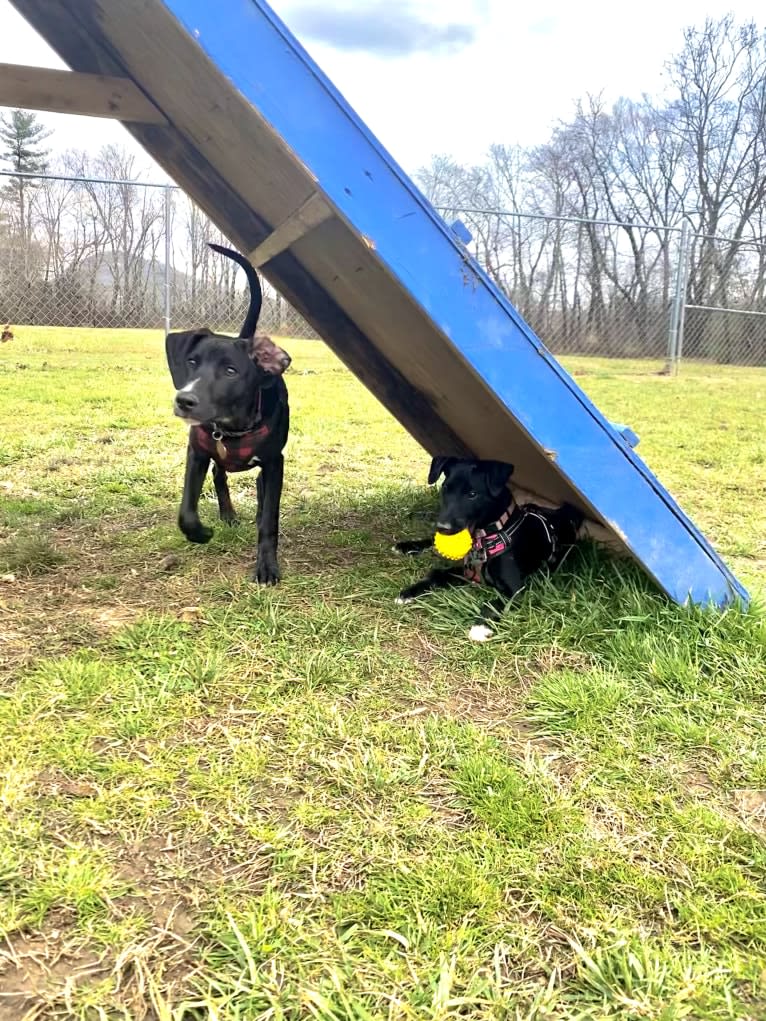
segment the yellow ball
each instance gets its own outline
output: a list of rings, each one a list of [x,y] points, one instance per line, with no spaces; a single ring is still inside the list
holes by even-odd
[[[472,546],[472,538],[468,528],[453,535],[449,535],[438,532],[435,535],[435,547],[438,553],[447,559],[454,560],[461,560],[467,555]]]

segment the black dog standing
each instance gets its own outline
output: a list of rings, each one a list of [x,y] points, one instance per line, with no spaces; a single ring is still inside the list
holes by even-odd
[[[283,483],[283,451],[289,432],[288,391],[282,376],[292,359],[267,337],[255,334],[262,303],[262,293],[257,274],[248,260],[233,250],[210,243],[210,248],[236,261],[245,271],[250,289],[250,305],[238,339],[213,334],[209,329],[169,334],[166,339],[166,355],[176,392],[173,412],[190,424],[184,487],[178,520],[180,529],[191,542],[207,543],[214,531],[201,523],[198,512],[199,497],[211,460],[214,464],[213,475],[221,520],[234,525],[236,518],[227,482],[227,474],[260,466],[257,487],[258,554],[252,577],[262,584],[276,584],[280,577],[277,555],[280,501]]]
[[[460,563],[452,567],[433,569],[425,578],[400,592],[396,602],[406,603],[432,590],[463,583],[485,584],[500,592],[500,598],[484,604],[479,618],[469,632],[471,640],[484,641],[493,634],[488,618],[498,616],[512,597],[522,590],[528,577],[544,565],[554,570],[577,537],[577,532],[584,519],[580,511],[567,503],[553,510],[533,504],[517,505],[507,486],[515,466],[504,462],[435,457],[432,462],[427,483],[434,484],[443,473],[446,477],[441,490],[437,530],[451,536],[468,529],[472,543],[470,551]],[[420,553],[433,546],[433,538],[398,542],[393,549],[408,556]]]

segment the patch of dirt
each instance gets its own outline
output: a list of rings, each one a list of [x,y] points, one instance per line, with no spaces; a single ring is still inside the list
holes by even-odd
[[[114,873],[128,885],[130,891],[109,901],[113,920],[120,922],[137,915],[146,921],[133,940],[115,949],[98,953],[73,937],[73,917],[48,915],[43,931],[13,934],[0,947],[0,1021],[21,1021],[75,1016],[71,1005],[80,991],[109,979],[111,989],[102,993],[98,1003],[136,1021],[155,1017],[150,990],[158,990],[170,1005],[189,993],[191,980],[200,968],[196,934],[201,906],[209,898],[212,887],[232,882],[255,892],[261,890],[270,873],[270,856],[257,850],[247,859],[234,860],[229,847],[218,847],[204,838],[185,839],[170,831],[145,835],[129,842],[109,834],[95,834],[93,840],[115,860]],[[43,778],[52,788],[74,797],[85,797],[93,792],[87,784],[50,776]]]
[[[360,860],[352,855],[332,856],[331,869],[322,878],[318,892],[324,895],[335,892],[361,891],[365,889],[370,871],[370,866],[374,866],[372,859]]]
[[[574,671],[580,670],[585,671],[591,667],[592,661],[588,654],[574,650],[568,650],[555,646],[539,649],[534,656],[523,664],[523,673],[528,682],[531,677],[537,677],[558,670],[568,669]]]
[[[467,684],[456,689],[444,705],[443,712],[454,719],[464,719],[497,737],[505,743],[520,749],[533,749],[552,756],[558,755],[558,748],[552,740],[537,734],[533,724],[519,715],[509,696],[496,689],[489,689],[475,685]]]
[[[139,615],[137,608],[124,605],[111,605],[94,611],[90,618],[90,623],[98,629],[107,631],[118,630],[135,622]]]
[[[222,883],[233,882],[254,892],[260,890],[268,880],[271,870],[271,856],[255,847],[246,860],[237,857],[229,845],[219,846],[204,838],[189,839],[175,831],[146,835],[131,843],[118,843],[113,837],[103,842],[118,859],[116,874],[132,886],[134,895],[145,898],[158,924],[164,924],[170,913],[170,903],[178,902],[184,907],[175,924],[186,925],[184,918],[193,920],[195,910],[206,897],[211,887]]]
[[[713,782],[708,774],[704,771],[700,769],[690,769],[684,775],[684,784],[688,793],[697,797],[709,797],[713,795],[715,789]]]
[[[35,933],[18,933],[7,936],[0,944],[0,1021],[19,1021],[46,1017],[48,1008],[53,1002],[69,999],[76,988],[92,984],[107,977],[111,969],[98,954],[86,948],[62,941],[62,930],[70,920],[51,913],[47,918],[44,929]]]
[[[746,789],[739,789],[734,792],[734,804],[739,817],[746,827],[761,834],[766,833],[766,790]]]
[[[53,769],[40,772],[37,777],[37,797],[51,797],[64,796],[76,798],[88,798],[97,796],[99,792],[97,785],[91,782],[80,779],[73,779]]]
[[[427,780],[420,792],[420,797],[428,804],[433,820],[448,829],[455,830],[461,830],[470,828],[474,821],[469,811],[461,805],[460,799],[447,779],[439,776],[433,776]]]

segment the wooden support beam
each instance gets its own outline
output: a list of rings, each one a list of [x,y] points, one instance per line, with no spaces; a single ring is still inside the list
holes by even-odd
[[[119,121],[152,124],[166,124],[167,120],[160,111],[129,78],[0,63],[0,106],[114,119]]]
[[[332,209],[318,193],[313,193],[302,205],[285,220],[248,256],[254,267],[260,267],[285,250],[316,227],[330,218],[333,214]]]

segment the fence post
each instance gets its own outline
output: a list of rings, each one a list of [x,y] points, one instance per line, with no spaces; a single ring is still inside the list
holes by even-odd
[[[164,292],[164,318],[165,336],[170,332],[171,312],[171,281],[170,277],[171,245],[171,186],[166,186],[164,190],[164,227],[165,239]]]
[[[689,233],[689,222],[685,218],[682,224],[680,263],[681,285],[680,283],[681,298],[677,330],[675,372],[677,373],[682,358],[687,300],[687,291],[689,271],[690,252]]]
[[[668,351],[666,368],[669,373],[677,374],[681,356],[685,315],[687,279],[688,275],[688,244],[689,224],[685,218],[682,223],[676,271],[675,289],[671,317],[668,341]]]

